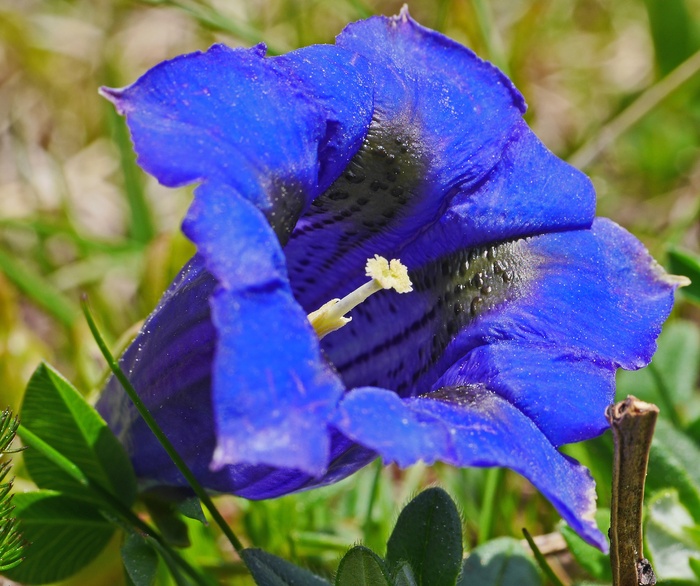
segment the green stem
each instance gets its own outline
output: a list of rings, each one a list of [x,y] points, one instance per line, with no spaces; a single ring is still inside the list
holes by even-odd
[[[129,232],[132,239],[141,244],[146,244],[152,240],[156,232],[151,210],[142,184],[140,171],[136,163],[127,128],[111,104],[105,105],[107,120],[107,124],[110,129],[113,140],[118,149],[124,189],[130,212],[130,221]],[[116,76],[111,67],[106,68],[106,85],[117,86]]]
[[[162,555],[166,555],[199,585],[204,586],[209,586],[209,582],[202,576],[183,558],[167,544],[160,534],[142,520],[110,492],[84,474],[80,468],[47,443],[21,424],[17,431],[24,444],[40,453],[53,463],[59,467],[78,483],[89,491],[96,494],[99,498],[95,498],[95,504],[109,507],[110,512],[116,516],[129,528],[138,530],[144,538],[160,551]]]
[[[539,566],[543,572],[555,586],[565,586],[554,572],[537,546],[534,540],[527,529],[523,528],[522,531],[526,540],[528,543]]]
[[[497,490],[503,475],[502,469],[498,468],[488,468],[485,473],[486,479],[481,511],[479,518],[478,537],[478,543],[482,543],[488,540],[491,535],[493,525]]]
[[[240,553],[244,547],[232,531],[206,491],[198,481],[188,466],[180,456],[151,414],[109,350],[98,329],[85,299],[83,299],[81,305],[90,329],[100,349],[112,372],[119,381],[149,428],[164,448],[173,462],[192,488],[197,496],[209,511],[215,521],[236,551]]]
[[[489,60],[493,62],[504,74],[509,75],[509,69],[507,60],[504,53],[502,40],[497,30],[493,25],[493,21],[491,17],[490,7],[489,3],[482,0],[472,0],[472,4],[481,33],[483,39],[485,44]]]
[[[682,85],[700,71],[700,51],[698,51],[655,84],[646,90],[633,102],[619,114],[601,128],[595,135],[568,158],[570,164],[580,169],[585,169],[612,143]]]
[[[384,469],[381,462],[378,458],[375,462],[375,471],[368,503],[363,526],[363,532],[365,535],[365,540],[372,523],[372,515],[375,503],[378,495],[382,469]]]

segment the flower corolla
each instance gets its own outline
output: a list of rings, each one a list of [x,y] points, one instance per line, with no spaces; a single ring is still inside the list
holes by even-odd
[[[121,360],[135,388],[202,483],[210,489],[251,498],[267,498],[335,482],[377,458],[403,466],[441,461],[457,466],[506,466],[527,477],[586,540],[604,549],[606,542],[594,524],[595,490],[589,471],[557,450],[559,446],[597,436],[606,429],[605,409],[613,399],[616,368],[637,369],[649,363],[661,325],[671,309],[675,285],[635,238],[610,221],[595,218],[595,196],[590,180],[547,150],[522,120],[526,102],[506,76],[463,46],[414,22],[405,10],[394,18],[378,17],[348,25],[333,45],[315,45],[278,57],[265,57],[265,46],[234,50],[221,45],[159,64],[128,88],[101,90],[127,120],[141,167],[169,187],[198,183],[182,229],[199,251],[180,273]],[[128,449],[144,486],[183,485],[183,480],[114,379],[109,382],[97,406]],[[407,269],[412,291],[379,290],[355,307],[337,330],[320,337],[307,317],[331,300],[343,298],[367,282],[367,259],[399,259]]]

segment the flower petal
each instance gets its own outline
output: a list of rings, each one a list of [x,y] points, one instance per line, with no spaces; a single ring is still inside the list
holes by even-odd
[[[149,410],[154,416],[180,454],[190,465],[199,478],[209,477],[207,453],[212,454],[216,440],[210,392],[211,368],[215,349],[216,335],[210,316],[208,300],[216,285],[214,278],[205,270],[203,259],[197,255],[181,270],[133,342],[120,358],[120,364]],[[139,478],[147,480],[147,485],[169,484],[181,485],[185,482],[140,416],[117,380],[111,376],[96,406],[129,453]]]
[[[357,53],[368,60],[375,77],[375,108],[379,117],[385,122],[400,121],[416,126],[422,150],[430,155],[432,181],[446,192],[455,185],[478,181],[492,168],[526,107],[522,96],[507,77],[491,64],[481,59],[470,50],[456,42],[415,22],[405,7],[397,17],[376,17],[348,25],[335,41],[337,45]]]
[[[292,459],[279,468],[243,463],[222,466],[215,470],[210,467],[218,441],[217,417],[213,405],[212,374],[217,336],[212,320],[208,299],[215,293],[216,281],[206,269],[201,256],[195,256],[180,272],[134,341],[120,358],[120,364],[145,403],[177,450],[204,486],[211,490],[239,495],[254,499],[271,498],[306,488],[333,483],[356,471],[376,457],[374,453],[357,445],[331,429],[322,433],[312,430],[321,443],[330,441],[330,456],[326,455],[327,472],[321,477],[290,468]],[[115,378],[111,376],[96,407],[128,451],[143,490],[163,486],[188,486]],[[303,445],[303,437],[288,448],[292,451]],[[326,421],[319,422],[319,431],[327,429]],[[228,403],[232,398],[227,395],[223,402]]]
[[[510,279],[526,281],[516,298],[498,305],[482,314],[458,335],[447,354],[452,363],[476,346],[503,340],[511,340],[558,347],[576,355],[593,357],[602,364],[629,369],[636,369],[646,365],[651,359],[662,324],[670,312],[673,302],[673,293],[678,284],[673,282],[636,238],[609,220],[597,219],[590,230],[548,234],[521,241],[522,250],[529,259],[511,265]]]
[[[533,421],[555,447],[595,437],[608,428],[604,410],[613,402],[615,386],[615,366],[579,352],[574,353],[558,346],[544,346],[518,341],[508,341],[476,347],[434,384],[435,389],[447,387],[483,384],[520,410]]]
[[[129,88],[103,91],[127,117],[141,165],[168,186],[202,181],[182,229],[197,244],[200,257],[219,286],[209,296],[212,313],[202,310],[200,327],[209,328],[208,357],[196,366],[198,371],[207,366],[211,380],[201,380],[196,395],[211,384],[209,413],[216,424],[216,443],[212,466],[243,463],[297,468],[317,477],[326,471],[330,451],[326,421],[343,388],[320,356],[317,338],[289,290],[284,259],[277,236],[285,241],[301,211],[345,166],[365,135],[372,111],[372,86],[362,59],[334,46],[315,46],[280,58],[264,59],[264,46],[242,51],[214,45],[207,53],[186,55],[157,66]],[[167,377],[173,388],[152,398],[158,408],[160,400],[178,404],[170,398],[182,388],[180,381]],[[153,344],[143,355],[156,350]]]
[[[550,152],[534,134],[524,121],[520,121],[494,169],[474,190],[463,189],[452,199],[449,207],[437,223],[401,253],[406,262],[416,266],[457,251],[518,238],[557,231],[589,228],[595,217],[595,192],[588,177]]]
[[[185,55],[157,65],[129,87],[117,90],[103,88],[102,92],[127,118],[140,165],[165,185],[177,186],[199,181],[219,182],[231,186],[264,212],[284,240],[301,212],[325,187],[319,183],[319,168],[322,174],[321,183],[326,184],[343,169],[365,135],[372,111],[371,79],[356,56],[330,45],[308,48],[278,59],[266,59],[263,44],[250,49],[232,49],[216,44],[206,52]]]
[[[587,469],[558,452],[530,419],[508,402],[482,385],[441,389],[428,396],[403,400],[389,391],[370,388],[357,389],[344,397],[334,424],[350,438],[378,452],[386,462],[395,462],[403,468],[420,460],[430,463],[439,460],[457,466],[503,466],[513,469],[527,478],[547,497],[566,521],[590,543],[602,549],[606,549],[606,542],[593,520],[595,509],[595,485]]]
[[[284,271],[282,251],[278,240],[261,212],[231,189],[205,184],[196,189],[196,199],[183,225],[183,230],[197,245],[219,285],[209,300],[217,339],[212,375],[212,399],[217,430],[217,447],[212,465],[216,468],[241,462],[299,469],[313,475],[322,475],[328,463],[329,445],[326,423],[343,391],[341,382],[321,357],[317,338],[305,314],[293,297]]]
[[[195,464],[196,471],[215,488],[234,491],[259,477],[267,477],[271,472],[232,468],[217,476],[208,472],[211,463],[217,470],[228,464],[258,464],[288,469],[281,477],[264,480],[268,486],[296,487],[311,481],[291,468],[317,478],[326,472],[332,453],[327,422],[343,392],[343,386],[319,353],[318,338],[288,288],[279,241],[261,212],[231,189],[205,184],[196,189],[196,198],[183,227],[201,251],[180,274],[121,361],[130,379],[182,455]],[[97,406],[136,459],[137,473],[155,482],[182,482],[115,380],[110,381]]]
[[[464,47],[415,23],[405,10],[396,18],[375,17],[348,26],[337,39],[337,44],[366,58],[375,81],[374,117],[363,145],[344,172],[301,218],[286,249],[291,279],[296,296],[308,312],[313,311],[330,298],[341,297],[359,285],[364,276],[364,262],[375,254],[395,259],[406,245],[417,238],[444,213],[452,198],[462,189],[475,189],[493,169],[520,123],[525,106],[521,96],[502,73]]]
[[[365,60],[340,48],[327,45],[312,45],[273,59],[276,65],[289,72],[301,81],[305,89],[305,95],[311,98],[315,104],[323,105],[326,122],[326,133],[320,144],[318,157],[320,166],[317,194],[324,192],[346,167],[352,157],[359,148],[370,124],[373,112],[374,81]]]

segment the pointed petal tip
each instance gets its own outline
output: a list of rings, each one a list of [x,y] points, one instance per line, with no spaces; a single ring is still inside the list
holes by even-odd
[[[124,101],[125,97],[125,90],[128,88],[112,88],[105,86],[101,86],[98,90],[98,94],[113,104],[120,115],[124,115],[125,113]]]
[[[399,14],[394,17],[395,21],[407,22],[412,19],[409,12],[409,8],[407,3],[404,3],[401,8]]]
[[[684,275],[677,275],[666,273],[662,276],[662,280],[675,288],[680,288],[690,286],[692,283],[691,279],[690,279]]]
[[[604,535],[597,527],[593,521],[590,526],[581,531],[581,535],[586,542],[600,550],[603,554],[608,554],[610,549],[608,541]]]
[[[654,259],[649,256],[651,264],[651,269],[659,281],[668,285],[674,289],[690,286],[692,282],[687,276],[668,273],[664,267]]]
[[[110,101],[114,102],[120,98],[123,92],[123,88],[112,88],[105,86],[100,86],[98,90],[98,94]]]
[[[267,47],[266,43],[262,42],[261,42],[251,47],[251,52],[261,57],[265,57],[267,54]]]

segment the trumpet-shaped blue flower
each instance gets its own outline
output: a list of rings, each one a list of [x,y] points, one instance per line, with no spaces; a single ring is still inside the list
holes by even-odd
[[[595,197],[589,179],[550,153],[523,122],[524,99],[501,72],[462,46],[415,23],[405,11],[395,18],[379,17],[349,25],[332,45],[313,46],[268,59],[263,45],[245,50],[217,46],[159,64],[128,88],[102,91],[127,118],[140,165],[167,187],[199,183],[182,229],[199,250],[173,283],[122,360],[132,382],[179,451],[208,489],[262,499],[338,481],[378,456],[402,466],[439,460],[457,466],[507,466],[529,479],[584,538],[603,548],[605,542],[592,521],[596,490],[587,469],[559,453],[558,446],[596,436],[607,427],[603,412],[613,398],[615,369],[641,367],[649,361],[662,323],[671,309],[674,285],[636,239],[608,220],[594,219]],[[180,485],[184,482],[113,379],[97,405],[128,449],[144,486]],[[365,262],[376,254],[399,259],[408,267],[413,292],[380,291],[350,312],[350,323],[320,339],[306,315],[366,282]]]

